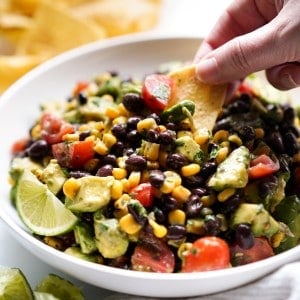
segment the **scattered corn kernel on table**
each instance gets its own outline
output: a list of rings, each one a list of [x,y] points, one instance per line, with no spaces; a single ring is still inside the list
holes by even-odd
[[[175,0],[165,0],[160,20],[158,24],[149,34],[153,32],[162,33],[180,34],[205,36],[216,21],[218,16],[229,3],[229,0],[213,0],[207,1],[189,0],[185,1]],[[72,281],[75,284],[83,288],[83,292],[87,299],[129,299],[141,299],[141,297],[126,296],[102,289],[91,286],[73,278],[59,271],[52,268],[38,259],[21,246],[10,235],[2,221],[0,221],[0,265],[20,268],[24,273],[33,287],[38,283],[40,279],[50,273],[54,273]],[[197,299],[252,299],[258,295],[258,299],[268,299],[277,300],[286,299],[295,300],[300,298],[300,279],[296,271],[300,269],[300,261],[286,266],[276,272],[276,273],[244,287],[224,293],[221,295],[213,295],[205,297],[197,297]]]

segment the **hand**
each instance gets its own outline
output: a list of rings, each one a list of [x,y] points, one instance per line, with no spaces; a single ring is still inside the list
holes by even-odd
[[[207,83],[212,84],[230,82],[243,78],[253,72],[265,70],[267,78],[272,85],[279,89],[285,90],[294,88],[300,86],[300,0],[234,0],[221,17],[209,35],[203,42],[195,57],[194,62],[198,63],[197,72],[199,79]]]

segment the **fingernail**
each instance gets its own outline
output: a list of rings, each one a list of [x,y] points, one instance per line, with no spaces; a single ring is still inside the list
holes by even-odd
[[[215,58],[206,58],[208,59],[201,60],[198,64],[196,70],[198,79],[203,82],[205,82],[210,83],[215,81],[216,79],[217,67],[217,63]]]

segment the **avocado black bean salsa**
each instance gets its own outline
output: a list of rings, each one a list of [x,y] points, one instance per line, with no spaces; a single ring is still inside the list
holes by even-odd
[[[10,173],[13,180],[10,197],[15,201],[15,191],[22,169],[27,168],[78,217],[78,223],[68,232],[53,236],[41,236],[33,232],[38,239],[52,247],[88,261],[124,269],[155,272],[190,272],[220,269],[238,266],[264,259],[282,252],[298,245],[300,236],[300,162],[298,120],[296,111],[289,103],[273,102],[264,99],[247,80],[242,83],[231,101],[224,105],[212,131],[202,128],[195,130],[192,119],[195,104],[185,99],[171,107],[165,107],[173,84],[163,72],[147,76],[141,80],[124,78],[116,72],[104,72],[90,81],[77,83],[66,101],[44,103],[41,108],[41,116],[34,122],[25,141],[14,144]]]

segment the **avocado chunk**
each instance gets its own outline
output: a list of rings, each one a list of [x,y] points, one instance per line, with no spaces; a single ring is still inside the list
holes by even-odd
[[[42,176],[41,180],[45,183],[46,183],[50,191],[56,195],[62,189],[63,185],[67,178],[67,177],[65,173],[58,163],[56,159],[51,159],[49,163],[46,167],[42,172],[41,176]]]
[[[127,236],[124,232],[119,229],[118,220],[114,218],[108,219],[103,218],[98,220],[95,220],[94,225],[96,241],[96,244],[99,251],[104,258],[109,258],[111,259],[116,258],[124,254],[127,250],[129,244],[129,240]]]
[[[111,187],[114,180],[113,176],[102,177],[96,176],[85,176],[77,179],[80,187],[74,199],[67,198],[65,203],[66,207],[72,211],[77,212],[94,212],[108,204],[110,200],[111,196]]]
[[[298,245],[300,241],[300,199],[295,195],[286,198],[279,203],[276,207],[274,213],[274,217],[278,220],[286,224],[292,232],[293,236],[289,236],[275,249],[277,253],[282,252]]]
[[[81,222],[75,226],[74,231],[75,239],[76,243],[80,245],[81,251],[84,254],[90,254],[96,251],[98,249],[97,248],[94,236],[93,228],[89,225],[85,223]]]
[[[162,112],[161,117],[164,122],[172,122],[176,123],[181,121],[193,115],[195,111],[195,103],[189,100],[183,100],[167,109]]]
[[[37,169],[41,169],[42,167],[41,165],[33,161],[28,157],[22,157],[24,158],[18,157],[17,157],[13,159],[11,163],[9,173],[12,179],[16,181],[17,181],[22,174],[25,169],[32,171]]]
[[[200,147],[200,145],[195,142],[192,137],[188,136],[183,136],[181,137],[176,139],[176,152],[183,155],[191,162],[200,163],[198,164],[202,163],[204,157],[204,153]]]
[[[250,161],[250,153],[247,147],[241,145],[240,147],[232,151],[226,159],[218,165],[217,169],[215,173],[208,181],[208,186],[212,188],[217,191],[220,191],[226,188],[243,188],[247,185],[248,179],[248,172]]]
[[[84,254],[78,247],[72,246],[73,247],[69,247],[63,252],[74,257],[76,257],[83,260],[95,263],[97,262],[97,258],[96,255]]]
[[[236,210],[231,218],[231,222],[230,226],[234,229],[237,225],[242,223],[246,223],[250,224],[253,234],[258,237],[261,236],[265,236],[269,238],[271,237],[280,230],[280,225],[269,213],[262,204],[242,203]]]

